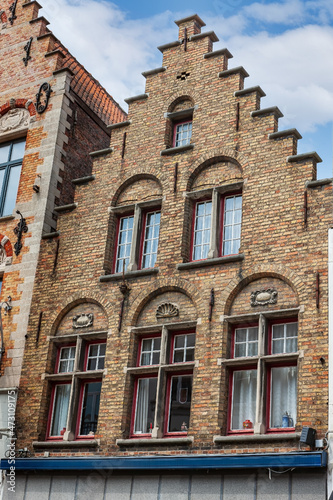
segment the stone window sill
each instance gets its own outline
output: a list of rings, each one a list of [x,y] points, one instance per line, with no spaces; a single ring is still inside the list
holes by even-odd
[[[184,270],[202,267],[226,264],[230,262],[240,261],[244,259],[244,254],[239,254],[235,255],[227,256],[215,258],[189,262],[185,263],[181,263],[176,266],[178,270]]]
[[[171,155],[181,153],[186,151],[191,150],[194,148],[195,144],[188,144],[184,146],[182,146],[169,148],[161,151],[161,156]]]
[[[7,215],[0,217],[0,222],[4,222],[9,221],[15,219],[15,216],[13,215]]]
[[[34,449],[43,449],[66,448],[85,448],[89,447],[90,448],[97,447],[101,444],[99,439],[86,439],[88,440],[64,441],[66,440],[52,441],[54,440],[46,441],[34,441],[32,444]]]
[[[214,444],[230,444],[234,443],[255,442],[262,442],[283,441],[287,441],[298,440],[302,434],[298,432],[294,432],[286,433],[280,432],[282,433],[270,434],[254,434],[221,436],[214,436],[213,439]]]
[[[109,275],[101,276],[99,279],[100,282],[116,281],[120,281],[124,279],[130,279],[153,274],[157,274],[159,272],[159,268],[155,267],[157,268],[149,268],[140,270],[132,271],[128,271],[124,273],[124,277],[122,273],[118,273]]]
[[[124,439],[120,439],[116,440],[116,445],[120,447],[137,446],[153,446],[168,445],[166,446],[173,445],[191,445],[195,439],[193,437],[183,436],[185,437],[167,438],[168,437],[162,438],[142,438]]]

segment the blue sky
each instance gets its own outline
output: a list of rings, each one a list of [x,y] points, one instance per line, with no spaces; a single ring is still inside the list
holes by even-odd
[[[149,0],[124,0],[116,2],[101,0],[41,0],[44,7],[42,13],[50,22],[50,28],[78,59],[101,83],[126,111],[124,98],[144,92],[145,81],[141,72],[161,66],[162,56],[156,47],[177,39],[178,30],[173,21],[196,12],[206,24],[205,31],[214,30],[220,41],[214,44],[214,51],[226,46],[234,56],[229,62],[229,68],[242,65],[251,76],[244,81],[246,86],[260,85],[266,94],[261,103],[261,107],[278,106],[285,116],[279,120],[279,130],[296,127],[303,137],[298,144],[298,153],[316,151],[324,161],[318,165],[318,178],[332,177],[333,156],[332,152],[333,130],[333,0],[258,0],[191,0],[160,2]]]

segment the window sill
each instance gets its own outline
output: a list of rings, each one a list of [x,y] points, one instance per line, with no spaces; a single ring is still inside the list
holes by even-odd
[[[60,440],[38,441],[33,441],[32,445],[34,449],[39,449],[62,448],[70,448],[97,447],[101,444],[99,439],[83,439],[81,440],[70,441]]]
[[[124,279],[128,279],[135,278],[148,275],[155,274],[159,273],[159,268],[155,267],[156,268],[149,268],[140,270],[132,271],[125,272],[124,275],[122,273],[118,273],[109,275],[101,276],[99,279],[100,282],[116,281],[120,281]]]
[[[177,264],[177,266],[176,266],[178,270],[184,270],[202,267],[209,266],[224,264],[231,262],[240,261],[244,259],[244,254],[239,254],[235,255],[227,256],[215,258],[203,260]]]
[[[186,144],[188,145],[182,146],[169,148],[161,151],[160,154],[162,156],[172,155],[174,154],[181,153],[186,151],[191,150],[194,148],[195,144]]]
[[[271,434],[252,434],[240,435],[218,436],[214,436],[213,439],[214,444],[226,444],[246,442],[265,442],[294,440],[298,440],[302,434],[298,432],[291,432],[287,433],[282,431],[281,433]]]
[[[186,436],[187,437],[183,437],[167,438],[169,437],[161,438],[142,438],[124,439],[120,439],[116,440],[116,445],[120,447],[137,446],[151,446],[168,445],[166,446],[173,445],[191,445],[195,438]]]
[[[4,215],[6,216],[1,216],[0,218],[0,222],[4,222],[9,221],[15,219],[15,216],[13,215]]]

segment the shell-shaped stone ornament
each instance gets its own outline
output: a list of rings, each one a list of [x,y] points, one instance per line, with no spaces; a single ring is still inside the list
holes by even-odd
[[[91,326],[93,323],[93,314],[91,313],[83,313],[73,317],[73,328],[85,328]]]
[[[179,315],[179,308],[177,304],[174,304],[170,302],[164,302],[166,303],[162,303],[157,307],[156,312],[156,318],[159,318],[174,317]]]
[[[278,294],[277,290],[269,288],[270,289],[265,289],[256,291],[251,293],[251,306],[255,307],[256,306],[261,305],[276,304],[277,302],[277,298]]]

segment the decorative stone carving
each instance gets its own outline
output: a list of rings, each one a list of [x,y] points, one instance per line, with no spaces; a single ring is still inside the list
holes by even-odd
[[[156,310],[156,318],[159,318],[174,317],[179,315],[179,306],[170,302],[166,302],[159,305]]]
[[[94,317],[92,313],[83,313],[73,317],[73,328],[86,328],[93,325],[93,319]]]
[[[4,115],[0,119],[0,133],[4,133],[12,131],[18,129],[23,128],[27,128],[29,124],[30,114],[26,109],[22,108],[14,108],[16,109],[11,109]]]
[[[256,291],[251,293],[251,306],[255,307],[261,305],[261,306],[271,304],[276,304],[277,302],[277,298],[278,294],[277,290],[270,288],[268,289],[264,289]]]

